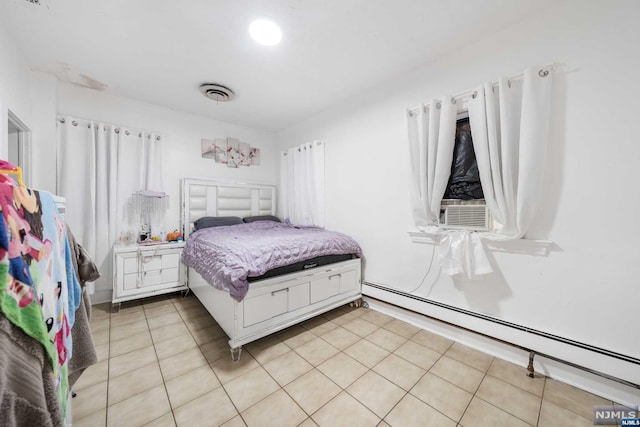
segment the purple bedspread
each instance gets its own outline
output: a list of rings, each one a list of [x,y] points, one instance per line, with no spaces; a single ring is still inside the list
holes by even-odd
[[[219,289],[228,291],[235,300],[242,301],[248,291],[249,284],[246,278],[260,276],[272,269],[319,256],[330,255],[353,254],[360,258],[361,249],[355,240],[344,234],[321,229],[304,227],[298,228],[287,224],[270,221],[258,221],[250,223],[201,229],[191,234],[185,245],[182,255],[182,262],[189,267],[193,268],[210,284]]]

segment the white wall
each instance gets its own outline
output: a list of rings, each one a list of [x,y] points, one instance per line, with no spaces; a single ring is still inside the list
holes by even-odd
[[[180,178],[185,177],[211,178],[259,182],[274,184],[276,179],[275,165],[277,160],[274,138],[272,133],[240,126],[173,110],[140,101],[109,95],[92,90],[61,83],[58,88],[58,112],[62,114],[156,132],[163,134],[165,143],[165,183],[170,199],[170,208],[166,221],[168,230],[178,228],[180,211]],[[216,138],[233,137],[261,149],[261,164],[247,167],[230,168],[211,159],[201,158],[201,138]]]
[[[0,130],[0,158],[6,159],[8,154],[7,137],[7,110],[11,110],[31,131],[32,150],[31,187],[54,192],[55,188],[51,184],[48,173],[50,159],[54,159],[55,149],[55,105],[56,87],[54,78],[40,73],[31,72],[21,54],[14,45],[13,41],[0,24],[0,122],[3,126]]]
[[[7,129],[5,128],[7,121],[7,109],[9,109],[27,123],[31,116],[31,107],[29,97],[31,83],[30,72],[23,58],[13,44],[13,40],[9,36],[2,25],[0,26],[0,123],[3,127],[0,131],[0,158],[7,159],[8,150],[7,141]]]
[[[640,256],[638,214],[640,203],[636,178],[640,149],[633,127],[640,114],[637,72],[640,68],[638,19],[640,15],[640,3],[632,0],[607,2],[570,0],[506,29],[497,29],[496,34],[395,79],[314,118],[276,134],[280,150],[313,139],[326,140],[326,172],[327,228],[349,233],[361,243],[366,261],[364,280],[409,292],[418,287],[417,295],[635,357],[640,359],[640,323],[637,318],[640,275]],[[492,251],[491,255],[497,272],[480,280],[450,279],[440,273],[436,251],[433,268],[427,270],[435,246],[412,242],[406,232],[411,228],[405,110],[433,97],[465,91],[482,82],[518,73],[528,66],[555,62],[565,63],[563,69],[554,76],[552,123],[546,164],[544,192],[538,215],[529,237],[554,240],[554,248],[548,256]],[[640,368],[626,377],[640,383]]]
[[[179,228],[180,218],[181,177],[189,177],[247,181],[274,184],[276,180],[276,171],[277,151],[275,147],[275,139],[272,133],[240,126],[173,110],[147,103],[106,94],[92,90],[61,83],[58,88],[58,100],[57,111],[61,114],[110,123],[132,128],[162,133],[165,146],[165,186],[170,198],[170,206],[165,219],[166,231]],[[232,168],[201,157],[201,138],[223,138],[233,137],[260,149],[260,165]],[[92,298],[93,303],[111,300],[111,289],[104,286],[96,286],[96,293]]]

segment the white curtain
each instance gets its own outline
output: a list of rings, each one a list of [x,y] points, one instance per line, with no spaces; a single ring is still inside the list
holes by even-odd
[[[408,136],[411,162],[411,192],[412,210],[415,226],[422,231],[439,236],[439,256],[443,272],[448,275],[465,274],[470,278],[493,271],[484,250],[482,243],[476,233],[462,230],[444,230],[438,228],[439,215],[442,198],[446,190],[450,175],[455,141],[457,110],[457,103],[450,95],[439,100],[432,99],[428,106],[421,105],[418,111],[407,111]]]
[[[428,106],[421,105],[418,111],[407,111],[408,134],[411,162],[411,195],[413,216],[415,225],[420,229],[425,229],[431,226],[437,226],[441,201],[446,189],[450,174],[455,142],[456,120],[456,106],[452,98],[448,96],[439,101],[433,99]]]
[[[78,119],[68,116],[58,119],[58,132],[57,193],[66,198],[65,220],[69,225],[78,242],[83,245],[98,266],[101,276],[95,285],[101,290],[110,290],[112,286],[111,249],[122,232],[137,233],[137,218],[132,217],[128,208],[131,195],[139,190],[164,191],[163,178],[162,145],[159,135],[124,128],[113,125]],[[91,283],[88,290],[92,293],[94,289]]]
[[[485,199],[493,217],[503,226],[494,235],[486,234],[487,238],[520,238],[525,235],[534,217],[541,191],[550,114],[552,75],[547,69],[530,68],[525,71],[522,79],[514,79],[500,78],[497,87],[490,83],[485,83],[476,89],[468,103],[469,117],[475,152]]]
[[[281,213],[283,219],[295,225],[325,227],[325,162],[324,143],[320,141],[315,141],[291,148],[281,154],[281,164],[280,183],[281,195],[280,199]]]

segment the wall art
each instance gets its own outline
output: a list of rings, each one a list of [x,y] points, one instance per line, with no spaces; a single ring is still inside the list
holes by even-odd
[[[223,138],[207,139],[202,138],[201,141],[201,153],[203,158],[213,159],[217,163],[227,164],[228,167],[236,168],[240,166],[260,165],[260,149],[252,147],[248,143],[242,142],[235,138],[231,138],[221,139]]]

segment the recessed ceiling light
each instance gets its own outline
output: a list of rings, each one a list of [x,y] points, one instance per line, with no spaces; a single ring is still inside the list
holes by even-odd
[[[282,38],[282,33],[279,26],[271,21],[264,19],[259,19],[252,22],[249,27],[249,33],[254,40],[259,43],[266,46],[272,46],[278,44]]]

